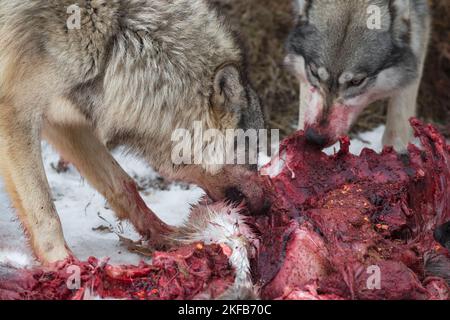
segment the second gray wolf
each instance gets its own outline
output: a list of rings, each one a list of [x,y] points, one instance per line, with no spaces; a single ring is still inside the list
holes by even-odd
[[[286,63],[301,81],[299,129],[309,128],[310,135],[314,140],[327,144],[333,143],[341,134],[346,134],[363,109],[374,101],[388,99],[387,125],[382,143],[392,146],[399,151],[404,151],[411,137],[412,130],[409,125],[409,118],[416,115],[416,102],[430,35],[430,11],[426,0],[295,0],[296,25],[290,35],[287,46],[288,52]]]

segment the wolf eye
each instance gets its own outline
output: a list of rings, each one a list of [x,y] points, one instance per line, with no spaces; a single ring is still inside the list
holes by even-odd
[[[362,85],[365,81],[368,78],[361,78],[359,79],[354,79],[350,81],[349,85],[353,87],[358,87]]]

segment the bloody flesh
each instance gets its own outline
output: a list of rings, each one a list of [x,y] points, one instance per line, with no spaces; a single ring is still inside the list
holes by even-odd
[[[196,244],[166,253],[160,252],[155,253],[151,265],[142,263],[138,266],[114,266],[91,257],[87,262],[80,262],[73,259],[44,269],[26,270],[0,269],[0,299],[21,299],[44,300],[79,299],[87,298],[89,294],[106,298],[158,300],[179,299],[194,299],[199,295],[217,298],[234,282],[234,272],[230,265],[222,247],[218,245],[205,246],[201,244]],[[74,276],[78,271],[80,275],[79,289]]]
[[[261,232],[262,237],[259,254],[254,263],[255,276],[263,287],[262,297],[268,299],[283,297],[289,299],[297,298],[390,299],[448,299],[448,285],[440,278],[427,278],[424,257],[439,257],[448,262],[448,251],[434,241],[433,230],[450,219],[450,149],[440,134],[432,126],[424,126],[414,119],[412,125],[423,146],[421,149],[410,144],[408,155],[400,155],[387,147],[381,154],[365,149],[359,157],[349,153],[349,139],[341,140],[341,150],[333,156],[328,156],[307,143],[302,132],[287,139],[281,147],[280,157],[262,170],[271,173],[275,164],[281,161],[282,169],[266,181],[273,206],[268,215],[255,220],[259,231],[268,230],[272,232]]]
[[[437,227],[450,220],[450,148],[440,134],[432,127],[413,120],[412,125],[422,144],[421,148],[410,145],[408,155],[400,155],[387,147],[381,154],[365,149],[359,157],[349,154],[349,138],[342,138],[340,151],[329,157],[318,148],[308,144],[302,131],[285,140],[282,144],[279,156],[263,169],[266,193],[272,204],[265,214],[246,219],[258,237],[256,254],[252,258],[253,279],[263,299],[449,299],[450,257],[448,250],[435,241],[433,233]],[[134,299],[184,299],[220,297],[235,281],[236,273],[229,260],[233,248],[222,245],[193,244],[165,253],[156,253],[151,265],[142,263],[138,266],[112,266],[92,258],[87,262],[69,261],[45,270],[38,269],[17,271],[0,267],[0,299],[76,299],[85,297],[86,289],[102,297]],[[66,283],[70,275],[67,271],[68,264],[78,266],[81,271],[81,289],[68,290]]]

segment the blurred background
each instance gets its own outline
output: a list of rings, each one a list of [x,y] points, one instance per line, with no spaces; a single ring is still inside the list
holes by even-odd
[[[292,0],[210,0],[219,7],[220,11],[230,19],[233,29],[238,33],[246,51],[250,77],[253,85],[261,97],[269,127],[280,129],[283,135],[289,134],[295,130],[297,119],[299,101],[298,94],[298,81],[283,67],[284,51],[284,44],[293,22]],[[434,123],[450,138],[450,0],[429,0],[433,13],[433,33],[419,97],[419,116],[426,121]],[[374,105],[363,114],[353,128],[353,133],[371,130],[384,122],[386,109],[385,103],[381,102]]]

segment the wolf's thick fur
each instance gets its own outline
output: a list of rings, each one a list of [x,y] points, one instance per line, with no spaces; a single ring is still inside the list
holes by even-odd
[[[145,205],[140,198],[133,181],[113,159],[104,145],[103,141],[115,141],[127,146],[133,152],[142,156],[163,174],[169,177],[199,184],[214,198],[220,198],[228,187],[235,186],[250,174],[244,167],[216,166],[173,166],[171,158],[172,143],[171,136],[175,128],[191,129],[194,121],[200,121],[205,129],[252,128],[263,128],[263,122],[258,99],[241,75],[242,65],[241,51],[223,23],[205,0],[79,0],[81,29],[68,29],[68,8],[73,5],[73,0],[12,0],[0,2],[0,133],[1,171],[13,203],[29,236],[36,255],[45,263],[66,258],[70,252],[65,243],[59,219],[53,204],[40,153],[40,140],[42,135],[52,143],[110,203],[120,218],[129,218],[140,232],[148,236],[157,243],[163,242],[161,235],[171,231]]]
[[[430,16],[427,0],[295,0],[298,21],[289,38],[287,62],[301,80],[301,95],[299,124],[300,128],[319,123],[323,134],[334,140],[340,135],[346,133],[364,107],[377,100],[389,99],[387,126],[383,142],[387,145],[392,145],[398,150],[404,150],[411,136],[411,131],[408,120],[416,114],[416,101],[430,34]],[[380,19],[380,28],[369,28],[368,23],[375,13]]]

